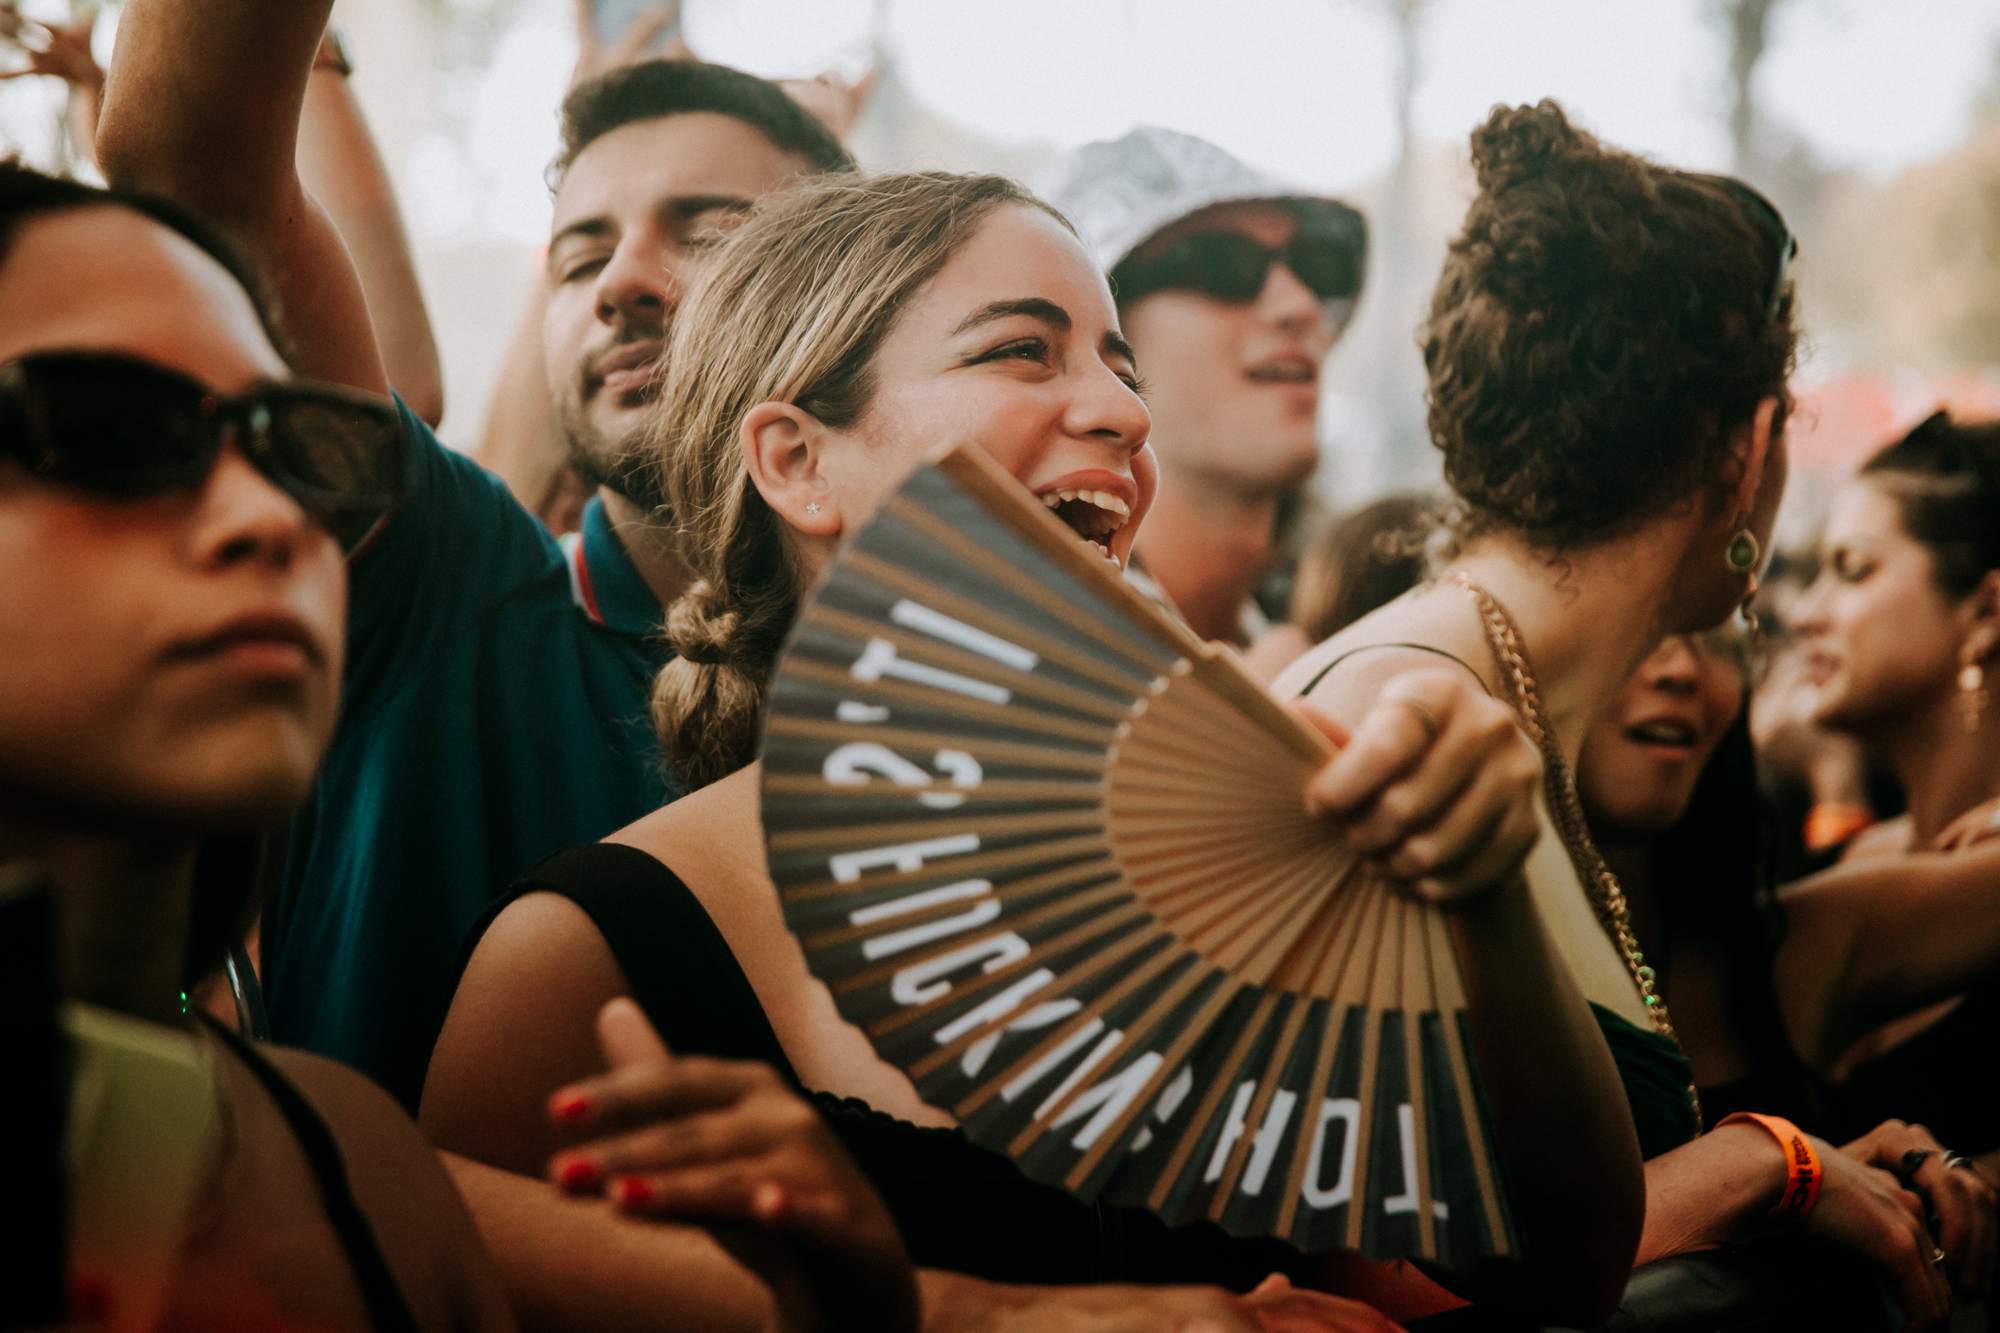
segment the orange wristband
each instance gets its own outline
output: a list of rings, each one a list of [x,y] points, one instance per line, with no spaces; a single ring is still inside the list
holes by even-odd
[[[1874,811],[1865,805],[1843,803],[1820,803],[1810,808],[1804,824],[1804,842],[1807,851],[1818,852],[1838,846],[1876,822]]]
[[[1787,1176],[1783,1192],[1770,1213],[1774,1219],[1796,1220],[1808,1214],[1817,1202],[1822,1182],[1822,1168],[1817,1154],[1807,1136],[1789,1121],[1779,1117],[1750,1112],[1739,1112],[1724,1118],[1716,1127],[1738,1122],[1754,1123],[1777,1139],[1785,1157]]]

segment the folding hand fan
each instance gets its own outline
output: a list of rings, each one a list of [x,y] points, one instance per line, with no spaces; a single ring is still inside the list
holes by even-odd
[[[1301,792],[1330,747],[1234,663],[1132,590],[1104,559],[976,448],[958,444],[918,470],[846,547],[792,632],[772,688],[761,779],[769,862],[788,922],[845,1016],[974,1140],[1009,1156],[1029,1175],[1087,1198],[1145,1205],[1174,1224],[1209,1219],[1233,1234],[1457,1263],[1513,1246],[1464,1029],[1461,975],[1442,917],[1357,869],[1331,826],[1304,813]]]

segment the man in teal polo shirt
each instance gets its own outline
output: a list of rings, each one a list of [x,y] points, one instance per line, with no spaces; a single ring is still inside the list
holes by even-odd
[[[666,654],[655,632],[683,578],[671,551],[645,523],[650,500],[618,464],[657,387],[652,365],[693,256],[758,196],[802,173],[852,165],[837,140],[770,82],[694,62],[647,62],[581,86],[566,100],[544,335],[552,402],[579,463],[603,482],[575,537],[559,546],[484,469],[444,448],[414,414],[403,413],[417,454],[413,496],[351,561],[349,652],[339,730],[310,805],[296,822],[262,924],[262,967],[274,1036],[360,1067],[413,1109],[449,1001],[464,935],[510,878],[555,849],[600,837],[680,794],[647,722],[648,690]],[[99,150],[112,180],[169,196],[226,225],[274,277],[302,374],[380,391],[387,388],[364,304],[342,244],[300,187],[294,166],[299,102],[332,0],[132,0],[121,24]]]

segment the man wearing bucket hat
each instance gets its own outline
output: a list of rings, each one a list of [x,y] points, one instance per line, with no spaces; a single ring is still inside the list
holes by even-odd
[[[1125,334],[1135,346],[1148,380],[1163,485],[1136,552],[1141,572],[1203,637],[1246,646],[1263,628],[1251,594],[1272,564],[1280,513],[1310,478],[1318,461],[1317,415],[1321,365],[1344,329],[1359,295],[1368,245],[1365,221],[1356,210],[1332,198],[1303,193],[1256,171],[1213,144],[1174,131],[1142,126],[1115,140],[1086,144],[1062,162],[1045,194],[1075,223],[1093,257],[1109,277]]]

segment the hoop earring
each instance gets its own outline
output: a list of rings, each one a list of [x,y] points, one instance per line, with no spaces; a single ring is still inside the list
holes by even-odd
[[[1725,550],[1725,560],[1729,570],[1737,575],[1750,574],[1757,568],[1761,555],[1761,547],[1753,532],[1746,527],[1738,530],[1731,538]]]
[[[1963,730],[1968,735],[1976,734],[1980,728],[1986,703],[1986,694],[1983,667],[1971,658],[1968,651],[1967,659],[1962,665],[1957,675],[1958,702]]]

